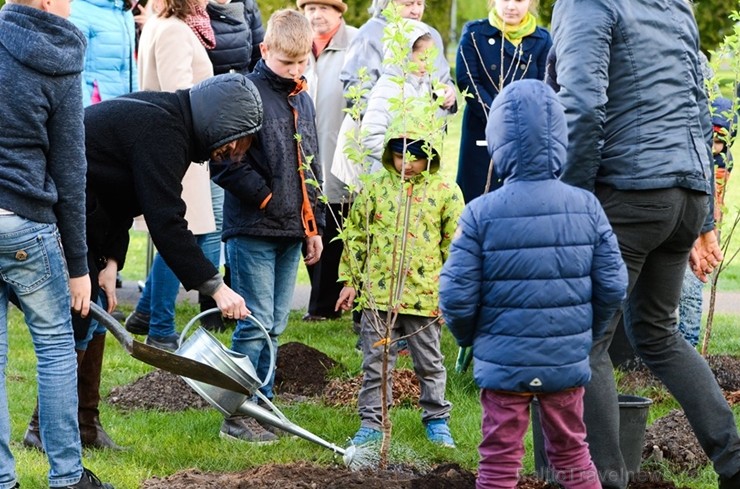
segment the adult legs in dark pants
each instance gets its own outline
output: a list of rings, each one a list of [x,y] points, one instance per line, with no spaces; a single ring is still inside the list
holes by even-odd
[[[326,318],[337,318],[342,314],[334,310],[343,284],[338,283],[338,269],[343,249],[343,244],[341,240],[335,240],[339,233],[340,228],[351,207],[350,203],[342,204],[328,204],[325,211],[326,219],[326,226],[322,237],[323,249],[320,261],[315,265],[306,267],[311,281],[311,290],[307,314],[302,319],[307,320],[320,320]],[[305,257],[305,243],[303,253]]]
[[[595,191],[614,229],[629,275],[628,298],[624,308],[626,333],[633,347],[644,363],[666,386],[683,408],[698,440],[713,463],[716,473],[728,478],[740,471],[740,441],[732,413],[711,371],[702,357],[678,333],[674,312],[678,304],[683,276],[689,253],[708,211],[708,196],[680,188],[639,191],[620,191],[600,185]],[[591,354],[592,380],[587,386],[584,401],[584,417],[591,454],[605,488],[625,489],[629,478],[619,450],[619,418],[617,394],[608,348],[619,318],[618,314],[613,320],[605,336],[595,342]]]

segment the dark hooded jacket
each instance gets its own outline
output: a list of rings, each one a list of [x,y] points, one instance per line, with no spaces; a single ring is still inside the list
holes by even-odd
[[[122,268],[128,244],[128,232],[134,217],[143,214],[153,241],[158,251],[186,289],[196,289],[209,296],[222,284],[217,270],[203,254],[184,219],[186,206],[181,197],[182,189],[181,180],[192,161],[203,162],[209,158],[211,151],[231,141],[259,130],[262,120],[262,108],[259,95],[254,85],[241,75],[227,74],[210,78],[188,89],[174,92],[139,92],[105,101],[85,109],[85,120],[88,167],[88,209],[91,249],[99,256],[115,258]]]
[[[320,186],[322,181],[321,166],[318,159],[318,140],[315,122],[315,110],[310,95],[294,81],[280,77],[270,70],[261,59],[252,73],[246,75],[258,89],[263,103],[265,116],[263,129],[258,132],[249,151],[238,165],[226,165],[216,162],[211,163],[212,180],[225,189],[224,206],[223,240],[238,236],[302,239],[308,235],[302,220],[304,205],[312,210],[319,235],[324,231],[324,204],[319,201],[319,191],[317,186],[302,182],[299,170],[299,154],[305,168],[303,172],[306,181],[312,180]],[[273,195],[262,210],[260,206],[269,195]],[[296,134],[300,134],[300,142],[296,139]]]
[[[0,122],[0,207],[32,221],[57,224],[71,277],[85,276],[88,272],[86,257],[84,192],[85,173],[84,136],[82,113],[81,77],[86,43],[83,35],[72,23],[58,16],[23,5],[7,4],[0,11]]]
[[[566,155],[567,131],[564,113],[555,93],[541,81],[525,80],[512,83],[494,100],[486,130],[488,145],[503,185],[500,189],[475,199],[466,207],[441,276],[440,307],[449,328],[461,346],[473,346],[476,381],[481,388],[519,392],[555,392],[586,384],[590,378],[589,355],[593,338],[601,335],[626,294],[627,274],[616,239],[601,206],[593,194],[558,181],[558,176]]]

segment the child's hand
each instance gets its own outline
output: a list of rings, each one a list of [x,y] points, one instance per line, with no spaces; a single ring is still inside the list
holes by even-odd
[[[71,304],[73,311],[80,314],[83,318],[88,316],[90,305],[91,287],[90,274],[79,277],[70,278],[69,281]]]
[[[352,287],[344,286],[340,292],[339,297],[336,303],[335,307],[335,311],[349,311],[353,308],[356,295],[356,290]]]
[[[312,265],[316,264],[320,260],[323,249],[323,244],[321,236],[317,235],[306,238],[306,255],[304,261],[306,265]]]
[[[454,88],[450,86],[445,86],[444,91],[444,101],[441,108],[447,109],[451,109],[455,105],[456,101],[456,93]]]

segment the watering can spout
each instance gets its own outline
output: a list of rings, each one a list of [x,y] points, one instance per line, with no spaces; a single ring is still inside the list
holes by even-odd
[[[342,456],[346,457],[348,450],[331,443],[288,420],[280,413],[268,410],[249,400],[245,400],[237,409],[234,414],[240,414],[252,417],[259,421],[276,427],[297,436],[325,447]]]

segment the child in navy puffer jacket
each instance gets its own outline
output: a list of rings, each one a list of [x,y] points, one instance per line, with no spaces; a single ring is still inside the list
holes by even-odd
[[[475,380],[482,390],[483,420],[477,488],[515,488],[524,450],[523,437],[528,426],[530,402],[537,395],[547,454],[560,484],[569,489],[593,489],[602,488],[589,453],[583,419],[583,386],[590,380],[589,354],[593,338],[601,335],[626,294],[627,276],[615,236],[599,202],[592,193],[567,185],[557,179],[566,154],[567,130],[564,112],[554,92],[541,81],[523,80],[508,85],[494,101],[486,130],[489,150],[503,187],[472,201],[463,212],[440,282],[440,307],[447,324],[461,346],[473,346]]]

